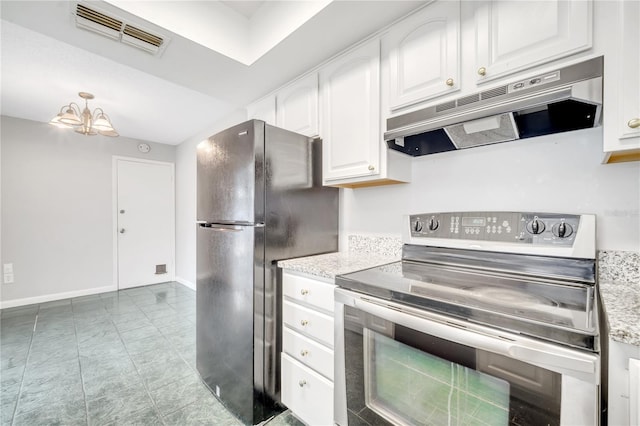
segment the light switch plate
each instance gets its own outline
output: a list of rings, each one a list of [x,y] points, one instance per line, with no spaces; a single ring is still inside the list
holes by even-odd
[[[7,263],[3,265],[3,273],[6,274],[12,274],[13,272],[13,264],[11,263]]]

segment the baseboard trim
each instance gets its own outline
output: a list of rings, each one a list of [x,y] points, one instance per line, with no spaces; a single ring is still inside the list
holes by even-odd
[[[108,286],[98,287],[89,289],[66,292],[32,297],[4,301],[0,301],[0,309],[10,308],[15,307],[41,303],[58,300],[91,295],[108,292],[116,291],[117,287],[112,285]]]
[[[196,291],[196,285],[191,282],[185,279],[176,276],[175,279],[175,281],[179,283],[192,290]]]

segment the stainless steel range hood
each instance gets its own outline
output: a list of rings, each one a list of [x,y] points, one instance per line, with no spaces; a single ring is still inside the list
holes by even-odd
[[[387,119],[387,131],[384,136],[389,148],[414,156],[418,156],[496,143],[593,127],[600,124],[602,100],[603,57],[598,57],[587,61],[515,81],[509,84]]]

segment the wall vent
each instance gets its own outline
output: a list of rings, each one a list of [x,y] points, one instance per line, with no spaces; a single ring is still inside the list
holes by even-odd
[[[436,112],[439,112],[454,108],[456,107],[456,102],[454,101],[456,100],[452,101],[436,105],[435,108]]]
[[[153,54],[158,54],[165,48],[168,41],[166,37],[154,34],[148,31],[127,23],[123,19],[109,15],[103,12],[87,6],[81,3],[77,3],[74,14],[77,27],[92,31]]]
[[[482,100],[488,99],[506,94],[508,86],[500,86],[502,87],[498,87],[480,93],[480,96]]]

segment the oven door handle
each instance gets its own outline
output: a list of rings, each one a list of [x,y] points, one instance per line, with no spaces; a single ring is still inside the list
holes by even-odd
[[[347,290],[337,289],[335,293],[337,303],[343,303],[391,322],[400,324],[421,332],[465,345],[500,354],[564,374],[568,373],[593,380],[597,380],[599,373],[597,357],[592,354],[582,353],[542,342],[532,341],[516,335],[511,336],[507,333],[500,332],[483,326],[461,322],[454,319],[431,312],[419,310],[382,300],[373,300],[360,295],[356,296]]]
[[[562,368],[567,370],[571,370],[591,374],[595,373],[595,365],[593,361],[580,359],[576,357],[552,353],[537,349],[513,345],[508,351],[511,356],[520,360],[531,363],[544,364]]]

